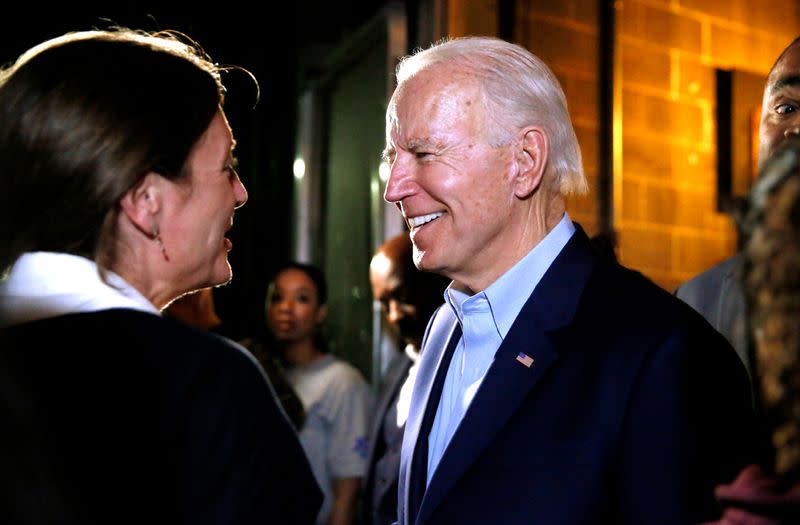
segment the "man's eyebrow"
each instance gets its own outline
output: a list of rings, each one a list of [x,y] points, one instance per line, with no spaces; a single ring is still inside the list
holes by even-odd
[[[770,88],[770,94],[773,94],[778,91],[786,87],[795,87],[800,85],[800,75],[788,75],[778,79]]]
[[[231,154],[235,149],[237,145],[237,143],[236,139],[231,139],[231,143],[230,150]]]
[[[439,148],[439,142],[432,139],[433,138],[424,137],[426,138],[413,139],[408,142],[408,151],[415,151],[419,149],[428,148]]]
[[[415,152],[421,149],[442,149],[441,141],[439,141],[429,137],[423,137],[425,138],[412,139],[407,142],[404,149],[411,152]],[[387,146],[382,153],[381,158],[388,161],[390,157],[395,154],[396,150],[394,146]]]

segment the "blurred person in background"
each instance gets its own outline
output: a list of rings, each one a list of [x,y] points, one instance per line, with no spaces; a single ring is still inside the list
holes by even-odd
[[[412,254],[413,248],[408,233],[402,233],[386,241],[375,253],[370,264],[370,281],[374,299],[380,304],[384,322],[401,350],[390,363],[381,383],[371,428],[369,444],[369,465],[364,487],[363,523],[371,525],[389,525],[397,519],[397,498],[401,445],[420,357],[420,349],[426,327],[433,313],[444,302],[443,293],[450,280],[436,274],[423,272],[414,267]]]
[[[366,471],[368,422],[372,401],[371,389],[358,370],[351,365],[329,354],[327,344],[320,330],[327,314],[327,286],[323,271],[312,265],[292,262],[279,269],[270,286],[266,307],[268,326],[287,365],[287,378],[302,402],[307,416],[300,432],[300,440],[311,464],[312,469],[324,493],[324,501],[316,522],[319,525],[350,525],[355,519],[360,485]]]
[[[748,315],[747,329],[754,346],[754,356],[751,361],[767,449],[761,461],[744,468],[732,483],[717,487],[716,494],[725,511],[720,523],[726,525],[788,525],[800,522],[800,139],[791,136],[773,155],[765,159],[758,181],[750,193],[747,210],[740,222],[740,232],[742,240],[742,271],[737,275],[744,293]]]
[[[724,335],[735,349],[752,376],[752,360],[748,352],[752,344],[746,329],[747,321],[746,302],[739,277],[743,255],[738,253],[706,270],[676,288],[675,295],[686,302],[702,315],[714,328]],[[789,138],[797,137],[800,132],[800,47],[800,36],[785,48],[769,72],[764,88],[759,129],[759,164],[763,162]]]

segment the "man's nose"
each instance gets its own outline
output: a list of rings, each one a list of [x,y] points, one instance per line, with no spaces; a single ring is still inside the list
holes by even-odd
[[[279,301],[278,301],[275,306],[278,311],[287,311],[291,309],[291,305],[289,300],[284,299]]]
[[[384,199],[390,203],[398,204],[405,198],[413,193],[414,185],[414,178],[412,169],[401,155],[398,155],[392,165],[384,194]]]
[[[785,129],[784,133],[784,137],[787,138],[794,136],[800,136],[800,122],[797,118],[793,123]]]

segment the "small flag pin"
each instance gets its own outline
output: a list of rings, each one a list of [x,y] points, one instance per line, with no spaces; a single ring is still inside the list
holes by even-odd
[[[516,358],[517,361],[521,363],[525,366],[529,368],[531,367],[534,361],[532,357],[527,355],[527,354],[520,352]]]

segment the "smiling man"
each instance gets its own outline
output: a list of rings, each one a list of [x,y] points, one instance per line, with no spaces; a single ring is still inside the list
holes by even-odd
[[[386,159],[392,167],[384,198],[398,205],[410,229],[416,266],[454,280],[427,329],[402,447],[398,513],[399,524],[517,523],[696,523],[719,515],[712,487],[733,477],[749,458],[750,440],[742,424],[752,418],[747,374],[731,347],[691,309],[640,275],[594,252],[585,232],[565,212],[565,196],[586,191],[579,149],[562,90],[549,68],[524,48],[496,39],[470,37],[443,42],[400,61],[397,86],[388,106]]]

